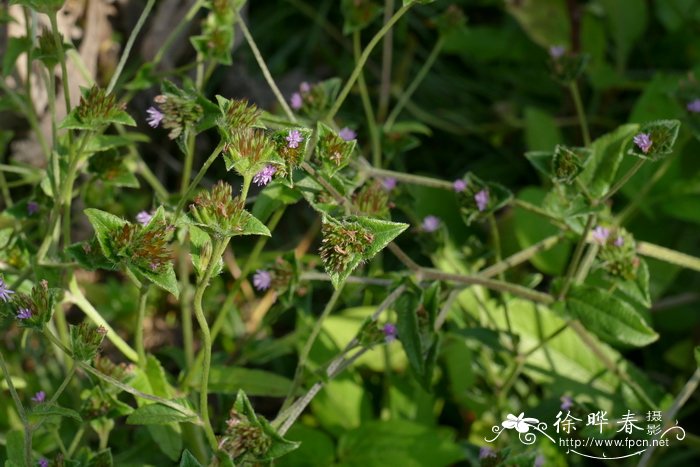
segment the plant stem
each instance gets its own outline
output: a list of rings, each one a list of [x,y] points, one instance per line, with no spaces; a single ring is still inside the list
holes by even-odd
[[[239,15],[238,19],[238,23],[253,54],[261,70],[268,85],[272,91],[280,105],[291,122],[296,122],[296,118],[276,84],[250,32],[247,27],[243,18]]]
[[[700,258],[688,255],[662,246],[640,241],[641,242],[637,242],[637,252],[644,256],[650,257],[669,263],[697,271],[700,271]]]
[[[58,13],[57,11],[53,14],[49,15],[51,26],[62,73],[61,79],[64,93],[64,97],[67,115],[71,109],[71,104],[70,91],[68,81],[68,75],[64,50],[60,34],[58,29],[57,18]],[[70,138],[70,131],[69,133],[68,132]]]
[[[248,193],[252,180],[253,177],[249,175],[243,175],[243,180],[240,197],[243,202],[247,199]]]
[[[128,39],[120,60],[107,88],[106,93],[110,94],[113,90],[123,70],[136,38],[143,26],[152,9],[155,4],[155,0],[148,0]]]
[[[639,192],[631,199],[629,204],[616,216],[616,223],[619,225],[624,225],[634,214],[643,200],[650,191],[653,186],[662,178],[670,167],[674,159],[671,157],[667,157],[654,173],[650,180],[646,182]]]
[[[301,381],[307,361],[309,355],[317,337],[321,331],[323,324],[335,306],[342,292],[343,287],[341,284],[333,293],[320,316],[317,319],[309,337],[306,341],[304,347],[302,348],[292,384],[280,411],[283,411],[290,405],[297,391],[301,385]]]
[[[212,341],[210,331],[207,320],[202,308],[202,301],[204,292],[208,286],[219,258],[221,258],[225,249],[228,244],[228,239],[214,238],[211,259],[201,279],[197,284],[194,296],[194,308],[195,316],[202,331],[203,360],[201,372],[200,391],[200,417],[203,421],[205,433],[209,442],[211,449],[217,450],[217,441],[209,418],[208,407],[208,382],[211,363]]]
[[[572,280],[577,269],[583,253],[584,248],[587,242],[588,235],[594,224],[596,219],[595,215],[591,214],[587,217],[587,222],[577,245],[573,256],[568,268],[566,277],[565,277],[563,286],[559,295],[559,300],[566,296]]]
[[[580,125],[584,144],[587,147],[591,145],[591,141],[588,124],[586,116],[581,99],[579,89],[577,83],[574,81],[569,84],[569,89],[573,99]]]
[[[222,151],[224,146],[221,142],[210,155],[200,169],[194,180],[190,183],[188,188],[185,191],[178,204],[175,214],[175,219],[178,219],[188,199],[194,190],[199,184],[209,168],[213,163]]]
[[[6,380],[7,384],[21,421],[24,427],[24,446],[25,466],[30,467],[32,464],[32,460],[31,456],[32,448],[32,438],[31,431],[26,412],[15,388],[10,374],[3,355],[0,350],[0,368],[2,371]]]
[[[363,71],[358,76],[358,85],[360,92],[362,102],[368,124],[371,143],[373,164],[378,167],[381,167],[381,146],[379,130],[372,107],[368,90],[365,81]],[[353,40],[355,61],[359,61],[359,56],[361,52],[360,35],[359,31],[353,32]]]
[[[135,334],[135,345],[138,358],[139,366],[145,368],[147,362],[144,344],[143,328],[148,298],[149,287],[147,284],[143,284],[139,289],[139,305],[136,325]]]
[[[377,113],[379,121],[384,121],[388,110],[391,87],[392,57],[393,55],[393,29],[390,29],[387,33],[383,43],[381,76],[379,100]],[[390,20],[395,8],[395,4],[394,0],[385,0],[384,13],[384,25]],[[374,164],[380,167],[381,164]]]
[[[184,28],[196,15],[205,3],[206,0],[197,0],[187,12],[184,17],[171,32],[165,40],[153,59],[154,66],[159,63],[160,63],[174,41]]]
[[[400,96],[395,106],[384,123],[384,130],[389,131],[394,125],[396,120],[414,93],[416,91],[427,75],[440,53],[444,44],[444,41],[442,35],[437,41],[426,60],[411,82]]]
[[[413,2],[404,5],[393,15],[375,35],[370,41],[358,60],[352,73],[326,117],[326,120],[332,120],[339,110],[357,80],[371,53],[382,38],[393,26],[412,6]]]
[[[420,185],[435,188],[445,189],[451,191],[453,190],[453,186],[451,182],[429,177],[382,169],[371,166],[369,164],[365,164],[359,169],[370,176],[377,178],[394,178],[398,181],[416,185]]]
[[[548,250],[560,242],[564,234],[557,234],[546,238],[533,245],[498,262],[478,272],[478,275],[485,277],[493,277],[532,258],[532,257],[541,252]]]
[[[646,160],[641,158],[636,161],[633,167],[618,180],[615,184],[601,200],[601,202],[605,202],[609,199],[630,180],[631,177],[635,175],[642,166]]]

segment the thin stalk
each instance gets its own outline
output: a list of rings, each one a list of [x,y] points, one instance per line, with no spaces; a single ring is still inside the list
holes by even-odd
[[[296,122],[296,117],[284,98],[272,76],[255,42],[242,17],[238,16],[238,23],[251,50],[261,70],[268,85],[273,92],[278,102],[291,122]]]
[[[700,258],[699,258],[661,246],[641,241],[637,243],[637,252],[642,255],[680,266],[689,269],[700,271]]]
[[[143,284],[139,289],[139,303],[135,334],[135,345],[138,356],[139,367],[145,368],[146,364],[146,357],[143,332],[146,309],[148,299],[149,285]]]
[[[372,52],[381,39],[384,37],[393,26],[412,6],[413,2],[404,5],[393,15],[375,35],[370,41],[358,60],[352,73],[326,117],[326,120],[332,120],[339,110],[357,80]]]
[[[560,242],[563,237],[563,234],[557,234],[546,238],[537,243],[494,264],[478,272],[480,276],[491,278],[530,259],[537,254],[541,252],[546,251],[553,247]]]
[[[393,178],[398,181],[416,185],[420,185],[424,186],[449,190],[453,190],[453,186],[451,182],[446,181],[430,177],[415,175],[372,167],[366,163],[360,170],[373,177],[380,178]]]
[[[391,87],[392,59],[393,53],[393,31],[391,28],[387,33],[384,39],[382,53],[382,63],[379,100],[377,113],[379,121],[383,121],[387,114],[389,102]],[[390,20],[395,8],[395,4],[394,0],[385,0],[384,13],[384,25]],[[381,164],[374,164],[380,167]]]
[[[49,15],[53,35],[57,51],[62,73],[61,79],[64,93],[64,97],[66,109],[66,115],[71,111],[71,102],[67,68],[65,55],[62,40],[58,29],[57,18],[58,13],[56,10],[55,14]],[[70,131],[69,136],[70,138]]]
[[[492,240],[495,254],[496,264],[500,263],[502,258],[501,249],[500,235],[497,223],[493,213],[488,216]],[[511,336],[513,349],[517,351],[517,338],[513,330],[507,301],[501,294],[500,300],[504,310],[504,316],[508,333]],[[504,272],[502,271],[498,273],[498,279],[501,281],[505,281]]]
[[[196,15],[206,2],[206,0],[197,0],[187,12],[182,20],[177,25],[168,36],[156,54],[153,60],[153,65],[160,63],[172,44],[188,23],[193,20]]]
[[[2,371],[6,380],[12,398],[14,402],[19,416],[24,428],[24,446],[25,466],[30,467],[32,464],[31,452],[32,440],[31,431],[26,412],[24,407],[13,384],[11,376],[8,369],[2,352],[0,350],[0,368]]]
[[[575,273],[576,273],[580,261],[586,244],[588,235],[594,224],[596,219],[595,215],[589,214],[588,218],[582,234],[577,245],[573,256],[568,268],[567,273],[559,297],[560,299],[564,297],[568,291]]]
[[[137,22],[128,39],[120,60],[107,88],[106,93],[110,94],[113,90],[124,68],[136,38],[142,28],[152,9],[155,4],[155,0],[148,0]]]
[[[631,199],[629,204],[616,216],[616,223],[619,225],[623,225],[631,218],[653,186],[662,178],[670,167],[674,159],[673,157],[667,157],[654,173],[649,181],[646,182],[639,192],[635,193],[635,196]]]
[[[569,84],[569,89],[573,99],[580,125],[584,144],[586,147],[590,146],[591,142],[590,134],[587,119],[582,102],[578,86],[575,81]]]
[[[645,162],[645,159],[640,158],[636,162],[633,167],[618,180],[615,184],[601,200],[601,202],[605,202],[609,199],[630,180],[631,177],[635,175]]]
[[[213,163],[222,151],[224,146],[221,142],[210,155],[204,163],[195,177],[189,185],[189,187],[185,191],[178,204],[175,215],[175,219],[178,219],[188,199],[199,184],[209,168]]]
[[[400,96],[396,104],[389,115],[384,124],[384,130],[389,131],[394,125],[396,120],[412,96],[426,77],[442,50],[444,43],[442,35],[437,41],[426,60],[411,82]]]
[[[379,130],[372,106],[369,94],[364,77],[364,73],[360,72],[358,79],[358,85],[365,114],[369,130],[372,152],[372,160],[374,166],[381,167],[381,146]],[[353,32],[353,48],[355,61],[358,61],[361,53],[360,35],[359,31]]]
[[[210,420],[208,410],[208,384],[211,361],[211,356],[212,342],[210,330],[202,306],[203,295],[208,286],[219,258],[222,257],[224,251],[228,243],[228,239],[214,239],[213,243],[212,256],[208,266],[200,281],[198,281],[194,296],[194,312],[202,333],[202,344],[204,353],[203,358],[199,391],[200,391],[200,417],[203,421],[204,430],[212,450],[217,450],[217,441]]]
[[[194,362],[194,339],[192,321],[191,290],[190,279],[190,265],[186,256],[186,246],[183,242],[181,253],[179,256],[179,268],[180,288],[181,320],[183,344],[186,366],[185,364],[186,374],[192,370]]]
[[[291,403],[296,393],[300,386],[307,360],[316,339],[320,333],[325,320],[331,313],[341,295],[343,287],[339,286],[333,293],[320,316],[317,319],[309,337],[306,341],[299,356],[299,359],[293,381],[280,411],[284,411]]]
[[[244,202],[247,198],[249,189],[252,181],[252,177],[249,175],[244,175],[243,177],[243,181],[241,191],[241,198]]]
[[[73,364],[64,378],[58,389],[54,393],[48,402],[48,404],[55,404],[66,388],[74,376],[76,372],[77,366]],[[31,428],[33,432],[42,425],[46,419],[44,418]]]
[[[80,444],[80,442],[84,433],[84,426],[81,425],[76,432],[73,439],[70,444],[67,451],[66,458],[70,459]]]

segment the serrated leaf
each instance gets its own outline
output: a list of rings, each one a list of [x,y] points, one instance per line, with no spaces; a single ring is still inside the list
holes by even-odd
[[[196,421],[196,416],[187,415],[170,407],[158,404],[149,404],[138,408],[128,416],[126,422],[133,425],[164,425],[173,422],[181,423],[186,422],[192,423]]]
[[[577,319],[591,332],[603,340],[612,344],[627,346],[645,346],[657,340],[659,336],[644,320],[642,316],[629,304],[610,294],[605,290],[585,285],[573,285],[567,295],[566,306],[573,316]]]
[[[182,467],[203,467],[194,456],[186,449],[182,452],[182,455],[179,466]]]
[[[42,403],[37,405],[31,410],[30,415],[35,416],[42,418],[53,416],[57,416],[71,418],[79,422],[82,422],[82,419],[78,413],[74,410],[62,407],[55,404],[46,403]]]
[[[162,289],[173,294],[177,299],[179,296],[179,287],[176,275],[172,263],[168,262],[160,267],[156,272],[147,268],[139,268],[132,265],[128,266],[130,270],[138,276],[141,276]]]
[[[127,221],[115,215],[93,208],[87,208],[84,212],[91,224],[95,232],[95,235],[106,258],[113,261],[117,260],[115,252],[111,251],[111,245],[110,238],[114,230],[122,227],[127,224]]]
[[[525,153],[525,156],[535,169],[543,175],[547,177],[551,177],[551,166],[554,155],[552,152],[546,151],[529,151]]]

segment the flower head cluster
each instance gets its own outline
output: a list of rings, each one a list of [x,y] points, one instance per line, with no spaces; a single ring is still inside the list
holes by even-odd
[[[645,154],[647,154],[651,148],[653,143],[649,134],[645,133],[640,133],[635,135],[633,139],[634,144]]]
[[[81,122],[105,122],[115,117],[119,113],[125,110],[126,104],[118,102],[114,93],[107,93],[106,90],[96,86],[89,89],[85,95],[81,96],[80,101],[75,110],[75,114]]]
[[[78,360],[86,362],[91,361],[99,351],[102,343],[108,331],[102,326],[97,327],[87,322],[83,322],[77,326],[70,326],[70,338],[74,357]]]
[[[387,191],[382,188],[380,182],[375,180],[374,183],[367,184],[353,194],[352,202],[359,212],[377,218],[388,219],[391,205]]]
[[[57,291],[48,287],[47,281],[43,280],[33,286],[30,294],[19,292],[15,293],[4,286],[4,282],[0,278],[0,293],[0,300],[11,303],[14,312],[13,317],[18,320],[18,324],[22,327],[40,329],[44,324],[50,320],[56,299]]]
[[[460,193],[466,190],[467,186],[467,182],[462,179],[458,179],[453,182],[453,190],[458,193]]]
[[[252,128],[258,123],[261,113],[255,104],[249,104],[247,100],[230,100],[232,101],[221,100],[220,105],[222,109],[223,116],[220,122],[220,126],[224,128],[228,132],[240,129]]]
[[[165,129],[169,130],[168,137],[172,140],[176,139],[181,136],[185,129],[194,125],[200,120],[203,114],[203,109],[196,101],[194,96],[181,92],[181,95],[170,93],[159,95],[154,98],[154,102],[158,105],[159,109],[152,108],[158,112],[151,115],[150,111],[148,121],[151,126],[156,122]]]
[[[155,272],[159,271],[171,261],[171,252],[169,246],[170,235],[174,228],[164,222],[159,222],[154,225],[147,224],[146,226],[127,223],[115,231],[112,239],[114,250],[119,258],[144,270]]]
[[[345,271],[349,263],[358,255],[363,255],[372,243],[374,239],[374,235],[358,223],[351,221],[337,223],[333,222],[324,222],[322,229],[323,237],[322,244],[320,248],[320,255],[323,262],[327,269],[339,273]]]
[[[474,195],[474,199],[476,203],[478,209],[481,213],[487,209],[490,199],[489,191],[487,189],[483,189]]]
[[[346,166],[349,162],[355,142],[346,140],[330,129],[323,128],[320,134],[318,146],[317,156],[323,166],[331,175],[342,168]]]
[[[266,186],[272,179],[274,175],[277,171],[276,167],[270,164],[269,164],[254,176],[253,181],[256,185],[261,186]]]
[[[12,297],[10,296],[15,293],[11,290],[9,288],[2,278],[0,278],[0,298],[3,302],[7,302]]]
[[[243,232],[248,213],[245,210],[244,202],[238,197],[233,197],[233,190],[232,186],[220,180],[210,191],[204,191],[197,195],[193,204],[190,205],[190,212],[195,221],[211,232],[221,236],[233,236]]]
[[[259,130],[251,128],[244,128],[233,132],[226,147],[227,151],[227,168],[234,167],[239,174],[243,176],[253,176],[265,168],[273,158],[274,152],[274,146],[263,130]]]
[[[298,148],[300,143],[303,142],[304,138],[298,130],[290,130],[288,136],[285,138],[288,143],[288,147],[291,148]]]
[[[272,445],[272,441],[259,425],[251,422],[248,418],[232,409],[230,417],[226,422],[227,426],[225,433],[219,443],[219,449],[223,450],[233,459],[238,461],[244,456],[250,460],[260,459],[266,454]]]
[[[34,402],[38,403],[42,403],[45,401],[46,395],[44,391],[38,391],[32,398],[31,400]]]
[[[626,230],[618,228],[614,231],[610,228],[601,226],[597,226],[593,231],[591,235],[594,241],[601,246],[598,255],[601,262],[601,266],[611,275],[621,277],[632,280],[636,278],[637,269],[640,263],[640,261],[636,253],[636,245],[633,238]]]

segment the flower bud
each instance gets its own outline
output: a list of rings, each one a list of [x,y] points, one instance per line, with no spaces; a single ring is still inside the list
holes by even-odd
[[[78,360],[85,362],[89,362],[96,356],[108,331],[102,326],[97,327],[87,322],[84,322],[77,326],[70,326],[70,334],[73,356]]]

